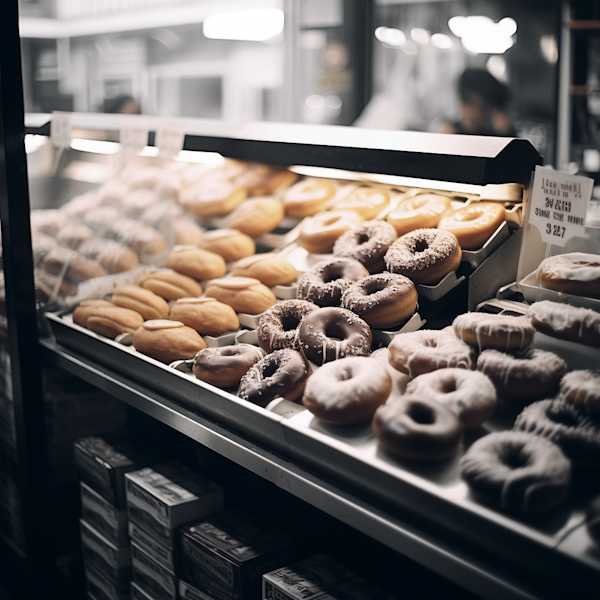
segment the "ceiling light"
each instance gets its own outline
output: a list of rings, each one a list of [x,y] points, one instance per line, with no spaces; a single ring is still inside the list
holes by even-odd
[[[424,45],[428,44],[430,35],[428,31],[422,28],[413,28],[410,33],[412,40],[419,44]]]
[[[117,153],[120,148],[120,144],[116,142],[97,140],[93,140],[78,138],[73,138],[70,143],[70,147],[75,150],[92,153],[109,155]]]
[[[517,32],[517,25],[514,19],[506,17],[496,24],[490,17],[473,15],[466,17],[459,16],[453,17],[447,22],[452,33],[461,39],[463,46],[472,52],[482,54],[501,54],[514,45],[513,35]]]
[[[418,49],[415,43],[409,40],[408,39],[401,47],[402,51],[406,53],[406,54],[413,55],[417,54],[418,50]]]
[[[252,9],[218,13],[212,14],[206,17],[203,23],[203,33],[205,37],[212,39],[222,39],[246,41],[265,41],[281,33],[284,27],[284,12],[279,9]]]
[[[400,30],[396,28],[378,27],[375,31],[375,35],[378,40],[385,44],[389,46],[396,47],[400,47],[406,41],[406,37],[404,33]]]
[[[452,39],[448,36],[444,34],[440,33],[436,33],[431,36],[431,41],[434,46],[441,49],[447,49],[451,48],[453,44]]]

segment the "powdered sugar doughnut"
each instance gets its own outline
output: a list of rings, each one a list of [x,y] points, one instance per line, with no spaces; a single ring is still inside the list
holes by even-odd
[[[541,437],[518,431],[505,431],[492,433],[477,440],[468,450],[460,462],[461,475],[475,495],[486,502],[505,510],[523,513],[533,513],[547,511],[557,506],[565,500],[569,489],[571,477],[571,464],[557,445]]]
[[[584,308],[575,307],[561,303],[549,301],[540,301],[533,304],[528,308],[527,315],[535,329],[543,333],[560,339],[564,339],[600,348],[600,314],[596,311]]]
[[[576,252],[554,256],[547,258],[540,263],[537,272],[538,279],[543,287],[560,292],[594,298],[600,298],[600,259],[599,255]]]
[[[378,406],[385,403],[391,393],[392,385],[391,378],[384,367],[372,358],[362,357],[347,357],[324,365],[308,379],[302,402],[315,416],[328,423],[344,425],[363,422],[371,419]]]
[[[566,370],[566,365],[563,359],[551,352],[535,349],[530,349],[512,354],[504,353],[494,349],[487,349],[480,354],[477,361],[477,370],[487,375],[495,385],[498,394],[504,397],[519,400],[534,400],[551,397],[558,392],[560,382]]]
[[[423,330],[407,333],[401,333],[394,337],[389,346],[390,364],[396,369],[413,377],[442,368],[452,367],[456,368],[473,369],[473,349],[454,335],[451,329],[447,328],[441,331],[435,330]]]
[[[600,371],[584,370],[576,370],[568,373],[563,377],[560,383],[560,392],[565,399],[574,404],[582,407],[589,412],[600,416]]]
[[[455,334],[468,344],[481,350],[491,348],[505,351],[523,349],[531,344],[534,334],[534,330],[528,318],[524,316],[514,316],[474,312],[469,312],[457,316],[452,324]]]
[[[405,394],[419,398],[433,400],[446,406],[456,414],[465,429],[473,428],[492,416],[496,405],[496,390],[489,378],[480,372],[457,368],[445,368],[420,375],[408,383]]]
[[[293,299],[279,302],[267,310],[261,317],[257,331],[258,338],[260,347],[268,353],[278,349],[286,348],[299,349],[298,328],[303,318],[313,311],[318,309],[317,305],[304,300]]]

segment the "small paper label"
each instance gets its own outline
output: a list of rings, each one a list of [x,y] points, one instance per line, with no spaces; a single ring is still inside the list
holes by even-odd
[[[123,119],[121,123],[120,141],[125,151],[139,153],[148,143],[149,125],[146,119],[131,118],[129,119]]]
[[[58,148],[68,148],[71,142],[72,118],[71,113],[54,111],[52,115],[51,128],[51,139],[54,146]]]
[[[587,177],[571,175],[553,170],[546,167],[536,166],[530,200],[529,223],[535,226],[540,232],[543,242],[562,247],[573,237],[581,237],[585,235],[585,225],[587,208],[591,197],[593,186],[593,180]]]
[[[183,128],[175,124],[169,124],[165,123],[160,125],[156,133],[155,142],[155,146],[159,148],[159,156],[167,158],[175,158],[183,148],[185,133]]]

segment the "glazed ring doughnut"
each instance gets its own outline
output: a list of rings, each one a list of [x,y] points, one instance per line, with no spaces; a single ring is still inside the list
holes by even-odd
[[[318,308],[315,304],[304,300],[293,299],[279,302],[267,310],[263,315],[260,320],[257,332],[260,347],[266,352],[271,352],[278,349],[287,348],[299,350],[298,327],[304,317]]]
[[[350,210],[359,214],[363,221],[367,221],[376,218],[382,210],[388,206],[390,202],[390,195],[388,191],[384,189],[373,187],[360,187],[351,193],[350,195],[335,202],[332,207],[333,210]]]
[[[600,298],[600,256],[594,254],[578,253],[568,253],[547,258],[541,262],[537,271],[537,275],[542,287],[559,292],[594,298]]]
[[[270,232],[276,228],[285,216],[285,212],[282,202],[276,198],[268,197],[260,197],[246,200],[235,209],[228,218],[228,226],[254,238]]]
[[[560,382],[566,370],[566,363],[554,353],[536,349],[530,349],[514,354],[507,354],[494,349],[483,350],[477,360],[477,370],[487,375],[495,385],[498,395],[511,399],[531,401],[554,396],[558,392]]]
[[[600,314],[593,310],[576,307],[561,303],[549,301],[540,301],[533,304],[528,308],[527,315],[535,329],[540,332],[556,338],[572,341],[595,347],[600,347]]]
[[[479,351],[490,348],[507,351],[524,349],[531,344],[534,336],[534,330],[528,318],[524,316],[514,316],[476,312],[469,312],[457,316],[454,320],[452,326],[456,335],[470,345],[478,349]]]
[[[473,349],[455,336],[451,330],[445,329],[440,331],[434,330],[423,330],[407,333],[401,333],[394,337],[388,348],[390,356],[389,360],[392,367],[401,372],[414,377],[442,368],[452,368],[472,369],[474,363],[473,358]]]
[[[372,424],[373,431],[380,444],[389,451],[403,458],[430,461],[446,460],[455,454],[462,440],[463,430],[457,417],[449,408],[436,402],[404,396],[379,407],[375,413]]]
[[[340,237],[347,231],[359,225],[362,220],[358,213],[349,210],[339,211],[323,212],[306,219],[302,225],[298,237],[298,242],[301,247],[305,248],[308,252],[320,254],[331,253],[336,240]]]
[[[499,202],[476,202],[467,206],[460,208],[441,218],[437,226],[439,229],[451,232],[457,237],[460,247],[465,250],[476,250],[481,248],[505,220],[505,207]]]
[[[253,365],[265,356],[264,352],[255,346],[248,344],[238,344],[230,346],[206,348],[198,352],[193,359],[193,372],[196,378],[218,387],[233,387],[238,385],[241,379]]]
[[[387,215],[386,219],[396,230],[398,237],[417,229],[437,227],[442,215],[450,210],[452,206],[449,198],[435,194],[419,194],[419,195],[403,200]]]
[[[365,322],[353,313],[345,309],[333,307],[325,307],[311,312],[300,322],[299,333],[300,347],[307,359],[318,365],[348,356],[367,356],[370,352],[372,340],[371,330]]]
[[[416,398],[436,401],[448,407],[458,417],[464,429],[470,429],[482,423],[492,415],[496,406],[497,394],[494,386],[488,377],[479,372],[456,368],[443,368],[432,372],[423,374],[408,383],[405,393]]]
[[[319,306],[340,306],[342,293],[353,283],[369,275],[365,267],[356,260],[338,257],[322,261],[298,279],[297,298],[311,302]]]
[[[293,402],[302,396],[306,382],[311,372],[310,367],[301,353],[291,349],[280,349],[269,354],[253,365],[241,379],[237,396],[260,406],[265,407],[273,400],[278,397],[282,397]]]
[[[392,389],[392,381],[384,366],[373,359],[366,357],[347,357],[336,361],[326,364],[310,377],[307,383],[302,401],[309,411],[324,422],[340,425],[357,424],[371,419],[376,409],[387,401]]]
[[[462,255],[461,249],[456,238],[452,233],[436,229],[418,229],[402,236],[393,243],[385,255],[385,263],[389,271],[407,276],[416,284],[433,285],[439,283],[449,272],[457,270],[460,264]]]
[[[232,211],[247,198],[247,192],[245,188],[236,185],[224,179],[213,179],[207,178],[207,180],[201,180],[197,183],[189,187],[181,193],[179,200],[179,204],[193,214],[201,218],[211,218],[226,215]]]
[[[565,399],[574,404],[583,407],[586,411],[600,415],[600,371],[582,370],[575,370],[565,374],[560,383],[560,392]]]
[[[513,429],[545,437],[559,446],[565,455],[572,460],[574,466],[593,467],[600,465],[600,423],[586,412],[572,403],[562,400],[542,400],[526,406],[516,419]]]
[[[407,320],[415,311],[417,304],[418,294],[412,281],[405,277],[387,272],[371,275],[349,286],[343,294],[341,302],[343,307],[357,314],[372,327],[380,329],[394,327]]]
[[[373,274],[385,270],[384,256],[397,237],[395,230],[390,224],[383,221],[368,221],[344,233],[335,243],[333,249],[334,256],[356,259],[361,263]]]
[[[461,475],[475,495],[488,503],[505,510],[526,513],[542,512],[553,508],[563,502],[569,490],[571,477],[571,464],[557,445],[541,437],[522,432],[512,431],[504,431],[489,434],[476,441],[468,450],[460,462]]]
[[[328,202],[336,194],[336,189],[333,183],[324,179],[307,178],[296,183],[286,190],[283,197],[284,206],[286,215],[294,217],[304,217],[314,215],[326,209]]]

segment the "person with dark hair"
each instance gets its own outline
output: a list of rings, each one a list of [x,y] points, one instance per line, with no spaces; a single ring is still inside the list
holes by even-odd
[[[106,113],[135,114],[141,114],[141,109],[137,101],[132,96],[126,95],[120,95],[113,98],[105,99],[104,104],[104,112]]]
[[[485,70],[481,69],[468,68],[462,74],[458,83],[458,90],[461,106],[461,114],[460,121],[452,123],[444,123],[441,129],[441,133],[454,133],[480,135],[509,136],[514,136],[515,132],[507,113],[508,95],[508,88]]]

